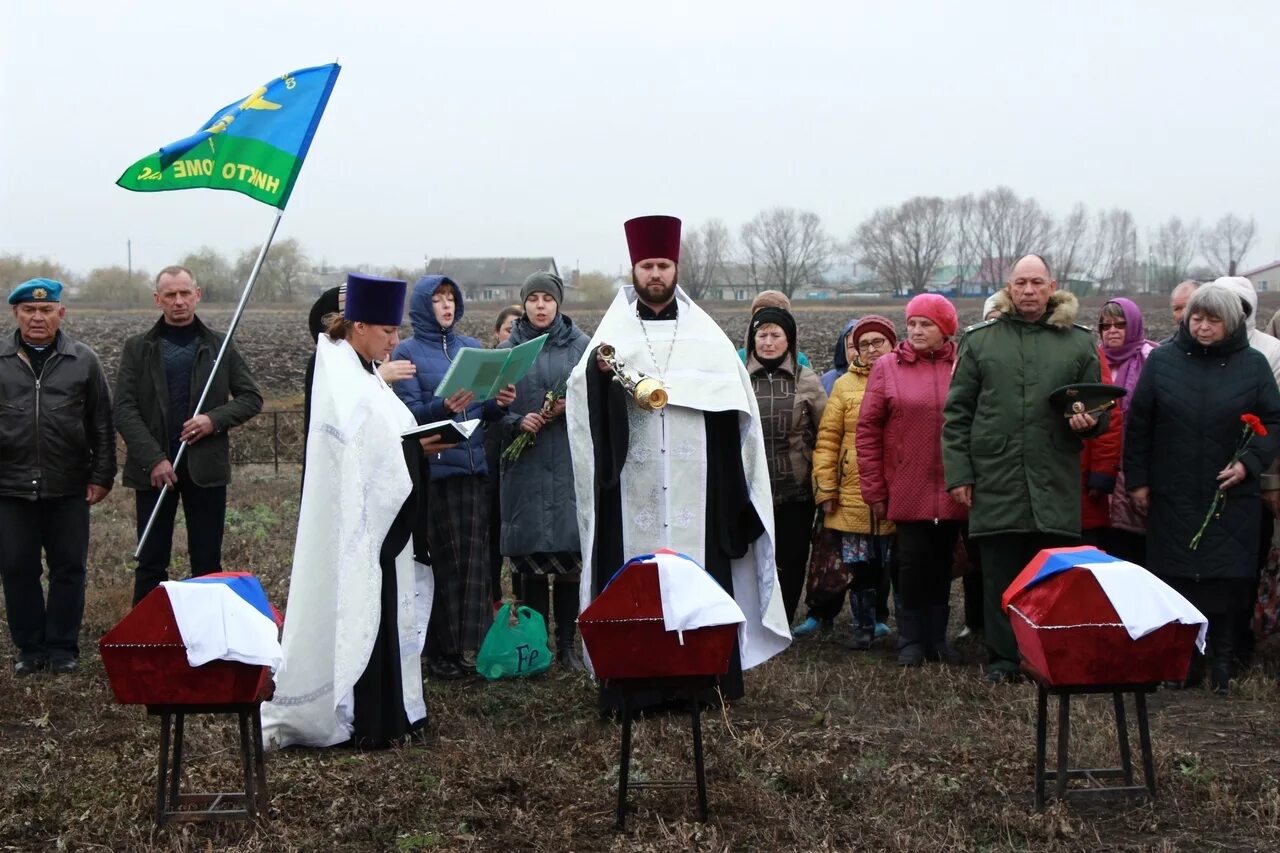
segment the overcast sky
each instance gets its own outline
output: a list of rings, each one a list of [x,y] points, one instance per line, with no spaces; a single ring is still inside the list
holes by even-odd
[[[694,225],[714,215],[736,230],[761,209],[780,204],[813,210],[843,239],[873,210],[921,193],[950,196],[1005,184],[1061,213],[1075,203],[1132,209],[1142,234],[1171,214],[1211,221],[1229,211],[1258,218],[1259,238],[1245,266],[1280,258],[1277,85],[1280,75],[1280,4],[1274,2],[911,2],[608,2],[382,2],[71,2],[3,0],[0,20],[0,251],[51,257],[79,271],[124,261],[131,238],[134,266],[154,270],[204,243],[229,254],[262,241],[274,210],[239,194],[203,190],[135,195],[113,185],[124,168],[145,154],[199,129],[215,110],[287,70],[339,60],[344,67],[283,220],[280,235],[299,239],[317,262],[418,266],[425,256],[555,255],[563,267],[615,271],[627,260],[622,220],[645,213],[671,213]]]

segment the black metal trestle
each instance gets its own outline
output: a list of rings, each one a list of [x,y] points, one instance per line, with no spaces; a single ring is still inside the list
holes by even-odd
[[[1069,796],[1124,793],[1156,796],[1156,784],[1146,703],[1146,695],[1155,691],[1157,684],[1068,685],[1064,686],[1048,685],[1036,679],[1038,690],[1036,731],[1035,806],[1039,811],[1045,807],[1046,781],[1053,780],[1055,787],[1054,796],[1061,800]],[[1069,739],[1070,698],[1074,695],[1101,695],[1112,694],[1121,763],[1119,768],[1070,768],[1068,759]],[[1144,785],[1136,784],[1130,746],[1124,698],[1126,694],[1133,694],[1138,726]],[[1050,696],[1058,696],[1057,746],[1056,769],[1046,770],[1048,700]],[[1085,779],[1091,787],[1067,788],[1070,779]],[[1123,785],[1094,784],[1106,779],[1122,779]]]
[[[698,694],[716,687],[719,679],[715,676],[682,676],[661,678],[609,679],[608,685],[618,688],[622,699],[621,719],[622,725],[615,829],[622,831],[625,827],[628,791],[632,789],[697,789],[698,821],[705,822],[709,816],[701,726],[701,704]],[[631,737],[633,719],[632,698],[636,693],[659,690],[688,702],[690,707],[695,776],[693,780],[678,780],[629,782],[629,774],[632,743]]]
[[[267,812],[268,799],[259,702],[245,703],[198,705],[147,705],[148,714],[161,717],[161,735],[156,790],[155,822],[159,826],[170,820],[192,822],[226,819],[254,820]],[[244,787],[243,791],[212,793],[181,793],[180,788],[182,775],[185,716],[194,714],[233,715],[238,717],[240,754],[243,771]],[[186,808],[182,806],[206,806],[198,809]]]

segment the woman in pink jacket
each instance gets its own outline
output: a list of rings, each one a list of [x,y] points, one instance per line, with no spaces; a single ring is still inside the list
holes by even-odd
[[[916,666],[926,659],[954,662],[956,657],[946,644],[952,562],[957,542],[965,533],[967,510],[952,500],[945,486],[941,448],[943,411],[957,350],[952,338],[958,326],[957,311],[945,297],[927,292],[912,299],[907,306],[907,339],[873,367],[858,420],[856,442],[862,496],[878,517],[890,519],[897,525],[902,608],[897,617],[900,636],[899,665]]]

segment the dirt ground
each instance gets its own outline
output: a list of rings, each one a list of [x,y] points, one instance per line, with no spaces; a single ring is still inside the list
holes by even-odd
[[[626,832],[612,831],[620,727],[597,717],[590,680],[558,669],[529,681],[427,683],[432,724],[423,740],[385,752],[295,749],[268,755],[271,816],[257,825],[152,826],[159,724],[139,707],[114,704],[95,643],[129,608],[134,537],[132,495],[121,487],[95,509],[80,673],[15,679],[7,666],[13,652],[6,629],[0,642],[0,850],[556,850],[1181,850],[1280,850],[1280,732],[1274,643],[1264,645],[1259,661],[1224,700],[1201,690],[1158,692],[1150,704],[1159,799],[1074,801],[1037,813],[1032,806],[1035,689],[1026,684],[990,688],[980,682],[981,648],[961,643],[966,665],[900,670],[888,642],[866,654],[841,648],[847,615],[832,637],[800,640],[781,656],[747,675],[747,699],[704,719],[711,821],[696,823],[690,791],[636,791]],[[297,506],[297,467],[244,466],[230,490],[224,565],[258,573],[274,603],[285,604]],[[305,357],[305,312],[251,312],[240,334],[248,358],[277,398],[296,393]],[[632,779],[685,778],[692,764],[687,718],[658,716],[637,724]],[[188,786],[227,791],[236,786],[238,763],[233,726],[199,722],[188,726]],[[1072,764],[1097,767],[1118,763],[1110,702],[1095,698],[1072,704]],[[74,310],[67,327],[110,357],[127,331],[146,327],[148,316]],[[868,307],[799,308],[802,345],[821,369],[844,319]],[[732,337],[741,337],[746,311],[712,307]],[[181,524],[175,540],[175,575],[188,574]],[[962,319],[974,320],[980,303],[965,304]],[[476,332],[497,312],[481,307]],[[1152,299],[1151,316],[1168,312],[1159,299]],[[1164,337],[1168,327],[1155,323],[1150,337]]]

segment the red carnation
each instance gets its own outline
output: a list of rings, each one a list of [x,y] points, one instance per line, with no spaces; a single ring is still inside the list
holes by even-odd
[[[1250,431],[1262,437],[1267,436],[1268,432],[1265,426],[1257,416],[1251,413],[1246,413],[1241,416],[1241,420]]]

